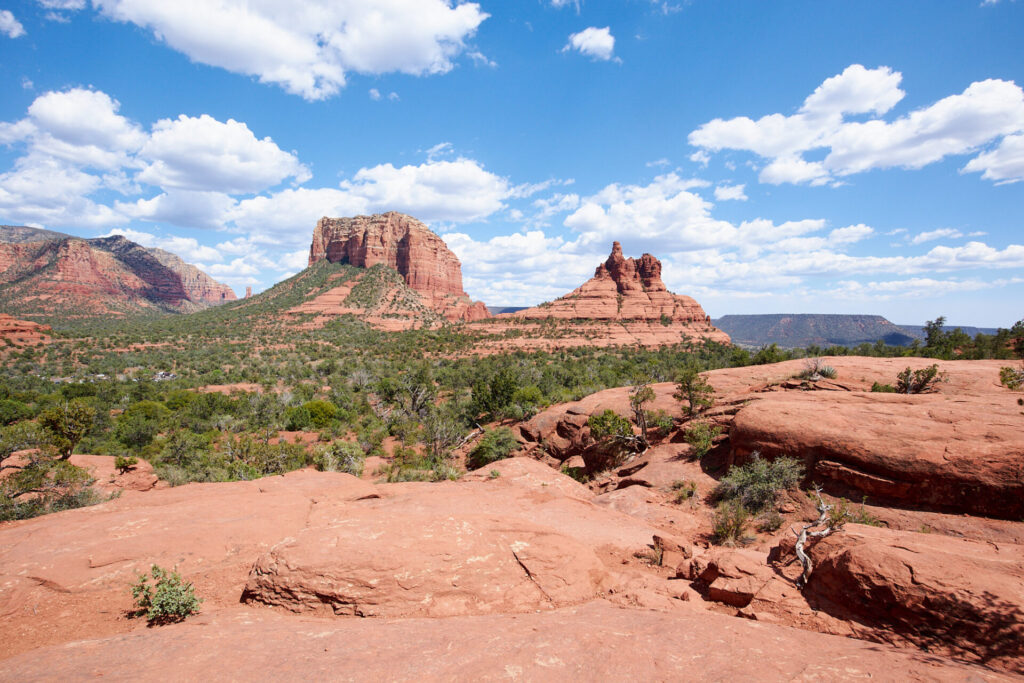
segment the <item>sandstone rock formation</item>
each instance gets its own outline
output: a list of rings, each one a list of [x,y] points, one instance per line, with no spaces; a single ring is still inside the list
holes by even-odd
[[[323,679],[410,681],[494,680],[565,681],[681,680],[790,682],[795,681],[1012,681],[1010,676],[921,653],[713,614],[673,614],[617,608],[599,601],[578,607],[516,616],[494,615],[440,619],[314,619],[235,608],[202,614],[185,623],[42,648],[0,662],[0,671],[11,680],[73,680],[87,676],[107,680],[166,680],[168,673],[184,681]]]
[[[24,316],[43,317],[58,315],[65,319],[104,315],[120,316],[140,312],[190,312],[235,299],[233,291],[170,253],[148,249],[119,236],[86,240],[41,230],[5,227],[0,233],[0,305],[4,310]]]
[[[638,564],[633,556],[654,543],[681,557],[690,552],[644,521],[590,501],[577,484],[532,459],[493,464],[499,476],[475,474],[460,482],[374,485],[344,474],[304,471],[247,482],[188,485],[169,489],[129,490],[108,503],[0,526],[0,643],[0,677],[9,679],[102,677],[115,680],[176,677],[209,679],[346,677],[390,680],[518,677],[543,680],[662,678],[678,679],[839,680],[869,677],[885,680],[1007,680],[1000,673],[926,654],[711,613],[674,577],[675,569]],[[151,564],[177,568],[204,599],[202,614],[180,624],[151,629],[124,616],[132,604],[127,588]],[[378,615],[354,620],[346,614]]]
[[[17,347],[32,346],[49,342],[51,329],[47,326],[29,321],[18,320],[9,315],[0,313],[0,344]]]
[[[998,659],[1011,669],[1024,674],[1024,546],[987,543],[935,534],[899,532],[867,526],[851,525],[841,533],[829,536],[812,548],[815,570],[805,592],[812,604],[842,617],[851,617],[871,625],[878,640],[894,641],[904,638],[930,651],[948,651],[986,664]]]
[[[506,345],[510,348],[560,348],[579,346],[639,345],[653,347],[700,339],[729,343],[729,336],[713,326],[709,317],[693,298],[669,293],[661,278],[661,262],[649,253],[638,259],[624,257],[620,243],[616,241],[607,260],[596,268],[594,277],[570,293],[551,302],[501,315],[479,327],[495,334],[515,332],[513,339]],[[543,324],[555,322],[552,331],[540,329]]]
[[[309,265],[325,260],[367,268],[379,264],[387,265],[401,274],[408,286],[420,294],[432,309],[452,321],[470,321],[490,317],[483,302],[472,302],[462,287],[461,266],[457,257],[447,247],[442,240],[421,222],[409,216],[396,212],[348,218],[321,218],[316,225],[310,249]]]

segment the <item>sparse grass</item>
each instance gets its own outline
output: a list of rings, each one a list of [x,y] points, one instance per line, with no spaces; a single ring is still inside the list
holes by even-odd
[[[714,541],[718,544],[730,547],[745,543],[748,539],[746,534],[750,521],[750,513],[739,499],[722,501],[718,506],[714,515],[712,524]]]
[[[677,480],[672,483],[671,488],[674,493],[673,500],[677,505],[691,499],[696,495],[697,489],[697,483],[691,480]]]

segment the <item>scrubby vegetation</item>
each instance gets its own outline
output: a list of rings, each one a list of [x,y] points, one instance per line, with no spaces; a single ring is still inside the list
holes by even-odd
[[[488,430],[467,456],[467,469],[477,469],[502,459],[509,457],[512,452],[517,449],[519,445],[512,431],[504,426],[493,430]]]
[[[490,338],[470,325],[440,325],[401,332],[380,332],[349,315],[315,323],[310,315],[288,312],[298,304],[362,274],[349,296],[353,304],[371,306],[391,274],[322,261],[260,295],[189,315],[86,322],[51,321],[57,328],[52,345],[7,350],[0,374],[0,515],[9,520],[98,500],[87,484],[89,476],[66,461],[73,452],[114,456],[118,468],[127,472],[140,460],[150,461],[159,477],[171,483],[247,480],[308,466],[359,474],[367,457],[380,455],[388,462],[380,475],[389,481],[449,479],[458,476],[451,454],[473,432],[489,422],[526,419],[549,405],[577,400],[603,389],[632,384],[632,421],[614,413],[592,417],[590,435],[625,453],[642,451],[649,438],[667,438],[679,416],[650,410],[652,383],[674,381],[684,418],[695,418],[711,405],[713,391],[701,374],[712,369],[827,355],[974,357],[1010,358],[1024,353],[1024,321],[996,335],[968,338],[933,321],[924,344],[898,348],[884,344],[791,350],[768,347],[755,352],[711,342],[689,342],[654,350],[625,347],[512,352],[481,356],[471,353],[477,341]],[[469,466],[483,466],[515,447],[501,428],[488,431],[467,459]],[[717,429],[702,421],[683,421],[684,436],[699,456],[711,446]],[[10,458],[15,451],[30,451],[28,458]],[[816,374],[829,375],[819,363]]]
[[[134,616],[145,616],[150,626],[178,622],[198,612],[201,599],[195,596],[192,584],[185,582],[176,571],[164,569],[154,563],[149,574],[139,575],[137,582],[130,588],[136,609]]]

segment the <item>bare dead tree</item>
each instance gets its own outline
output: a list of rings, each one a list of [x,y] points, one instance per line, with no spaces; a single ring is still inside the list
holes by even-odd
[[[819,512],[819,518],[811,523],[807,524],[798,532],[791,528],[797,539],[795,546],[795,552],[803,567],[803,571],[797,582],[797,587],[802,590],[807,584],[813,569],[813,563],[806,550],[806,545],[809,540],[816,538],[823,538],[842,529],[847,516],[844,510],[840,515],[832,514],[836,506],[825,503],[821,495],[821,487],[815,487],[815,493],[818,499],[817,508]]]

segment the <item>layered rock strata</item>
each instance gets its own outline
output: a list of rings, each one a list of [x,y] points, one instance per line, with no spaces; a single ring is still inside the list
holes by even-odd
[[[0,231],[0,306],[13,314],[41,316],[60,315],[66,318],[124,314],[149,311],[190,312],[237,298],[232,290],[176,256],[158,249],[148,249],[120,236],[85,240],[44,230],[6,227]]]
[[[652,347],[675,344],[683,341],[706,339],[729,344],[729,336],[712,325],[710,318],[694,298],[670,293],[661,278],[662,263],[649,253],[637,259],[624,257],[621,244],[616,241],[607,260],[596,268],[594,276],[575,290],[551,302],[501,315],[483,325],[487,331],[496,334],[514,332],[508,342],[495,342],[496,351],[514,348],[564,348],[578,346],[638,345]]]
[[[440,237],[415,218],[396,212],[388,213],[346,218],[321,218],[316,225],[310,249],[309,266],[323,260],[366,268],[381,264],[391,267],[402,275],[407,285],[421,295],[430,307],[450,321],[471,321],[490,317],[483,302],[472,302],[463,289],[460,261]]]

